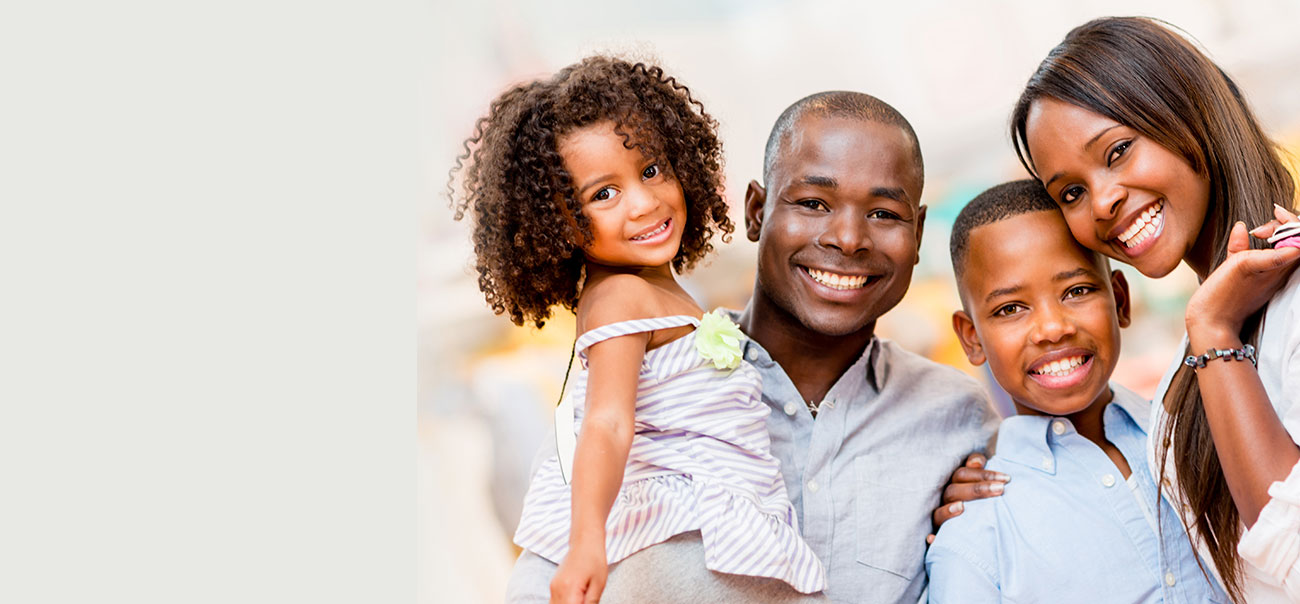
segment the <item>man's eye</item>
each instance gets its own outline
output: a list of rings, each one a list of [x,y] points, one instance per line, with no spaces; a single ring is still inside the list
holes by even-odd
[[[661,173],[660,167],[656,164],[652,164],[643,170],[642,177],[645,179],[649,179],[653,178]]]
[[[828,209],[826,205],[823,201],[815,199],[805,199],[794,202],[798,205],[809,209],[822,210]]]
[[[1131,141],[1123,141],[1114,147],[1108,156],[1107,161],[1108,166],[1113,164],[1117,160],[1124,155],[1133,142]]]
[[[874,210],[868,214],[868,218],[894,220],[899,219],[898,215],[892,212],[885,210]]]

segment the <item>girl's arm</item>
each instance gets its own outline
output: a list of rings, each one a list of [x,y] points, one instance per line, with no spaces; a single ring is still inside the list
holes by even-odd
[[[613,338],[596,343],[587,349],[588,383],[585,413],[576,447],[572,484],[572,516],[569,553],[561,564],[551,584],[551,603],[597,602],[605,584],[608,568],[606,563],[605,530],[608,514],[621,487],[634,430],[634,413],[640,369],[651,333],[643,332]]]
[[[1271,403],[1254,366],[1248,362],[1214,360],[1196,371],[1206,416],[1227,483],[1242,520],[1248,527],[1252,526],[1269,498],[1268,489],[1273,482],[1285,479],[1300,460],[1300,449],[1286,430]],[[1193,354],[1200,354],[1212,348],[1239,348],[1243,346],[1238,334],[1247,316],[1264,305],[1288,278],[1300,255],[1296,248],[1249,250],[1245,225],[1237,224],[1231,233],[1228,258],[1208,276],[1189,301],[1186,318],[1190,348]]]

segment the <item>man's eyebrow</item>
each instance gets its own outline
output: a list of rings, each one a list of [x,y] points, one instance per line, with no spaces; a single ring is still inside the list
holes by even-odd
[[[801,184],[830,189],[838,189],[838,182],[832,177],[813,175],[805,175],[798,182]]]
[[[985,301],[987,303],[998,297],[1005,295],[1013,294],[1020,291],[1025,287],[1022,285],[1015,285],[1013,286],[996,289],[991,292],[986,296]]]
[[[1054,281],[1060,281],[1067,280],[1082,276],[1089,276],[1090,272],[1086,267],[1080,267],[1073,270],[1065,271],[1056,274],[1053,278]]]
[[[909,196],[903,188],[899,187],[876,187],[871,190],[871,195],[875,197],[883,197],[904,203],[908,203],[911,201]]]

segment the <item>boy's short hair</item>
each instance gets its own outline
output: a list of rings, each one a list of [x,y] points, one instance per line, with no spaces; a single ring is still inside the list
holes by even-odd
[[[955,220],[950,237],[950,253],[955,275],[960,282],[967,256],[970,231],[978,227],[1023,214],[1041,211],[1059,211],[1058,206],[1036,179],[1023,179],[996,185],[979,194],[962,209]]]

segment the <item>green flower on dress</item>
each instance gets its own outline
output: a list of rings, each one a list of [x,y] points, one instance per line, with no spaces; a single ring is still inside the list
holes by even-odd
[[[734,369],[740,364],[742,351],[741,342],[744,337],[738,326],[723,314],[721,310],[716,310],[703,315],[695,333],[695,345],[700,356],[712,362],[717,369]]]

